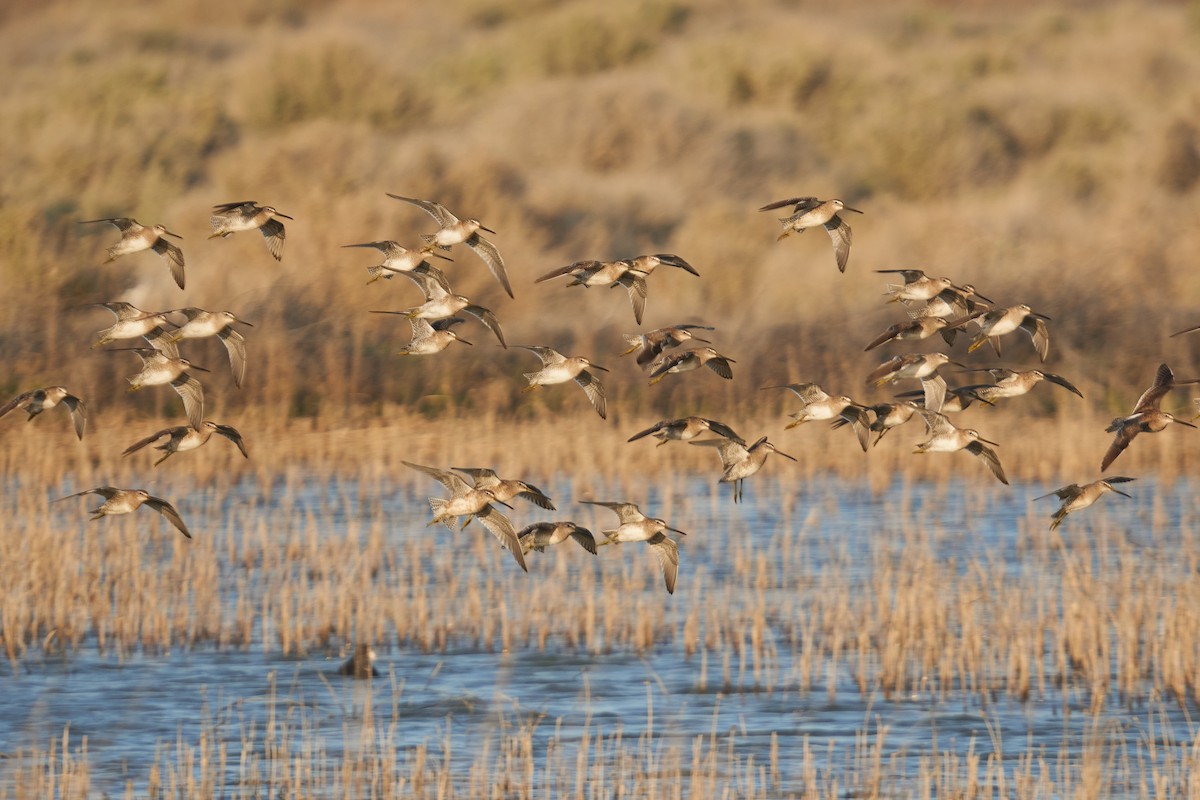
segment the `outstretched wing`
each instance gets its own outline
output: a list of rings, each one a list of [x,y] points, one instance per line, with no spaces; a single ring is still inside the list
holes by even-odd
[[[626,288],[635,316],[635,322],[640,325],[644,314],[647,295],[647,285],[644,274],[639,271],[630,270],[620,276],[617,282]]]
[[[662,569],[666,587],[669,594],[674,594],[678,570],[679,560],[677,543],[660,532],[651,537],[647,542],[657,558]]]
[[[23,407],[34,394],[36,390],[32,390],[20,394],[5,404],[0,409],[0,417],[4,416],[13,410],[19,407]]]
[[[403,464],[410,468],[424,473],[435,479],[454,495],[464,494],[472,488],[466,482],[463,478],[449,471],[433,467],[421,465],[401,460]]]
[[[831,238],[839,271],[845,273],[852,240],[852,232],[850,226],[836,214],[823,225]]]
[[[640,510],[635,503],[622,502],[581,500],[580,503],[606,507],[613,511],[617,516],[620,524],[626,524],[632,522],[639,522],[645,519],[645,515]]]
[[[760,212],[772,210],[788,206],[794,206],[793,210],[793,214],[812,209],[820,205],[820,200],[815,197],[796,197],[787,199],[776,201],[763,206],[758,209]]]
[[[509,296],[514,297],[513,293],[503,260],[495,244],[475,232],[464,243],[481,258]]]
[[[174,430],[174,428],[165,428],[139,440],[127,448],[122,452],[122,456],[131,454],[154,442],[158,439],[166,435],[170,435]]]
[[[731,465],[739,463],[749,456],[749,452],[746,446],[740,441],[725,438],[696,440],[688,441],[690,445],[715,447],[722,464],[723,469],[728,469]]]
[[[488,329],[492,331],[502,346],[507,350],[507,346],[497,318],[491,310],[478,305],[468,304],[461,310],[473,316],[485,325]]]
[[[245,345],[244,337],[230,326],[227,327],[218,332],[218,336],[226,347],[236,387],[241,388],[244,377],[246,364]]]
[[[271,218],[259,228],[264,237],[266,245],[270,253],[277,261],[281,261],[284,244],[286,236],[284,225],[277,219]]]
[[[1000,482],[1006,485],[1009,484],[997,454],[992,448],[978,441],[974,441],[967,445],[966,449],[973,454],[983,459],[991,471]]]
[[[88,418],[86,405],[78,397],[68,394],[64,396],[62,403],[69,409],[77,436],[82,441],[87,423]]]
[[[515,345],[512,347],[529,350],[537,355],[541,359],[544,367],[564,362],[567,359],[562,354],[552,348],[543,346]]]
[[[480,520],[481,524],[491,532],[511,554],[524,571],[528,572],[521,545],[510,521],[494,507],[488,504],[479,512],[475,516]]]
[[[160,236],[152,246],[153,250],[164,258],[167,262],[173,278],[179,287],[183,289],[185,284],[184,265],[184,258],[181,248]]]
[[[1029,334],[1042,362],[1045,362],[1048,356],[1049,342],[1048,328],[1043,320],[1030,314],[1020,323],[1020,328]]]
[[[152,508],[161,514],[186,537],[191,539],[192,537],[184,522],[175,508],[168,502],[160,498],[151,496],[146,499],[144,504]]]
[[[224,437],[235,444],[241,453],[245,458],[249,457],[242,435],[236,429],[229,425],[217,424],[215,428],[214,432]]]
[[[585,369],[579,372],[574,379],[577,384],[582,387],[590,402],[602,419],[606,419],[606,400],[602,384],[597,376]]]
[[[443,206],[439,203],[432,201],[406,197],[390,193],[386,193],[389,197],[415,205],[430,214],[438,223],[442,227],[446,227],[457,223],[460,220],[452,214]]]
[[[1140,431],[1140,427],[1135,420],[1119,427],[1112,443],[1103,458],[1101,465],[1101,472],[1105,471],[1118,456],[1126,450]]]

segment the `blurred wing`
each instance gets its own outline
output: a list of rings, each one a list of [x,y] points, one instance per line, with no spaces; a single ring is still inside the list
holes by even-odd
[[[218,336],[226,347],[236,387],[241,388],[244,377],[246,364],[245,343],[244,337],[230,326],[218,331]]]
[[[151,496],[145,501],[145,505],[149,506],[161,514],[186,537],[191,540],[192,536],[186,526],[176,509],[168,502],[159,498]]]
[[[666,587],[669,594],[674,594],[678,570],[679,560],[677,543],[660,532],[651,537],[647,542],[659,561],[663,574]]]
[[[729,426],[716,420],[708,419],[704,419],[708,426],[709,430],[729,440],[744,444],[744,440]]]
[[[87,409],[85,404],[78,398],[72,395],[68,394],[63,398],[63,402],[69,409],[77,436],[82,441],[87,423]]]
[[[1174,378],[1172,370],[1164,363],[1157,368],[1154,384],[1142,394],[1135,406],[1133,413],[1137,414],[1150,409],[1158,409],[1161,400],[1174,384]]]
[[[626,441],[632,442],[662,430],[670,426],[676,420],[662,420],[654,425],[635,434]]]
[[[1101,465],[1101,471],[1106,470],[1117,457],[1126,450],[1140,431],[1139,425],[1134,422],[1121,426],[1117,431],[1114,440],[1104,455]]]
[[[571,532],[571,538],[583,548],[593,555],[597,555],[597,550],[595,538],[591,531],[585,528],[577,527]]]
[[[281,261],[284,244],[286,236],[284,225],[279,220],[272,218],[262,225],[260,229],[270,253],[277,261]]]
[[[480,521],[501,543],[511,554],[524,571],[528,572],[521,545],[510,521],[494,507],[489,504],[475,515]]]
[[[538,488],[527,483],[528,490],[519,493],[518,496],[528,501],[541,508],[552,511],[557,510],[549,497]]]
[[[128,455],[137,451],[154,442],[165,435],[172,434],[173,428],[165,428],[154,433],[134,443],[123,451],[121,455]]]
[[[220,424],[215,427],[215,432],[234,443],[245,458],[249,457],[243,438],[239,432],[231,426]]]
[[[606,507],[613,511],[617,516],[620,524],[624,524],[632,522],[639,522],[646,519],[636,504],[632,503],[604,501],[598,501],[582,500],[581,503]]]
[[[721,438],[719,439],[693,440],[687,442],[692,445],[712,447],[716,448],[724,470],[733,465],[739,463],[749,456],[749,452],[743,442],[736,440]]]
[[[644,275],[631,272],[627,272],[619,278],[617,282],[626,287],[635,317],[635,322],[640,325],[644,314],[647,294],[647,284]]]
[[[1009,484],[996,452],[990,447],[978,441],[974,441],[969,444],[966,449],[973,454],[983,459],[997,479],[1005,485]]]
[[[185,284],[184,267],[184,258],[181,248],[160,236],[152,247],[154,251],[166,259],[173,278],[179,287],[183,289]]]
[[[820,200],[815,197],[796,197],[773,202],[758,208],[759,212],[764,211],[772,210],[788,206],[794,206],[793,213],[797,213],[814,208],[820,204]]]
[[[589,400],[601,418],[606,420],[606,400],[603,388],[599,379],[588,370],[582,370],[574,379],[577,384],[582,387]]]
[[[21,407],[32,397],[35,391],[28,391],[18,395],[0,408],[0,417],[2,417],[16,408]]]
[[[461,310],[475,317],[494,333],[501,345],[507,350],[507,346],[497,318],[494,313],[490,310],[481,306],[469,304]]]
[[[583,260],[554,269],[538,278],[534,282],[542,282],[560,276],[574,273],[578,271],[584,271],[599,267],[601,262],[594,260]]]
[[[476,232],[466,240],[465,244],[475,252],[487,266],[493,275],[505,290],[510,297],[514,296],[502,257],[494,244],[480,235]]]
[[[845,273],[852,240],[852,232],[850,226],[836,214],[828,221],[824,225],[832,241],[833,246],[839,271]]]
[[[459,222],[458,218],[449,212],[445,207],[438,203],[433,201],[405,197],[390,193],[385,193],[390,197],[415,205],[428,213],[438,222],[440,226],[445,227]]]
[[[104,219],[85,220],[80,222],[82,224],[99,223],[103,222],[112,224],[119,230],[124,232],[130,229],[136,222],[131,218],[106,218]]]
[[[463,478],[449,471],[405,461],[401,461],[405,466],[424,473],[435,479],[454,495],[464,494],[472,488],[466,482]]]
[[[1042,319],[1029,315],[1021,323],[1020,328],[1030,335],[1034,346],[1042,362],[1045,362],[1048,356],[1049,342],[1048,328]]]
[[[939,375],[935,374],[921,379],[925,408],[933,412],[940,412],[944,404],[947,387],[945,380]]]
[[[202,386],[198,380],[184,372],[171,383],[183,401],[185,412],[190,424],[194,429],[199,430],[203,421],[203,410],[204,402]]]
[[[724,356],[720,356],[709,359],[706,363],[707,367],[722,378],[729,380],[733,378],[732,370],[730,364],[730,360]]]
[[[903,330],[908,326],[901,324],[894,324],[887,329],[884,333],[877,337],[869,344],[864,348],[864,352],[869,351],[893,339]]]
[[[543,346],[515,345],[513,347],[529,350],[537,355],[543,363],[544,367],[564,362],[566,359],[562,354],[552,348]]]

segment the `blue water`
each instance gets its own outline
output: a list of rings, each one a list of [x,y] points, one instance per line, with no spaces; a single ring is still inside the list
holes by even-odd
[[[317,730],[331,765],[340,762],[346,734],[370,703],[378,729],[397,721],[395,745],[402,752],[422,744],[437,754],[448,735],[463,780],[481,745],[524,721],[536,720],[535,759],[553,737],[570,747],[588,726],[591,735],[621,733],[628,744],[647,731],[651,703],[656,741],[681,749],[688,764],[693,737],[716,733],[723,746],[731,742],[738,758],[768,763],[772,734],[777,737],[780,780],[763,788],[768,796],[801,792],[800,755],[807,742],[822,771],[848,785],[857,736],[887,730],[881,747],[895,795],[914,793],[918,759],[938,751],[998,755],[1013,774],[1033,755],[1053,770],[1059,758],[1078,764],[1086,743],[1100,737],[1139,756],[1109,761],[1109,794],[1124,795],[1158,760],[1184,757],[1196,734],[1197,709],[1157,699],[1150,686],[1131,699],[1109,691],[1099,723],[1086,712],[1093,698],[1078,686],[1021,701],[1000,689],[988,695],[930,683],[888,698],[877,688],[860,691],[846,655],[827,679],[828,664],[817,663],[811,687],[803,691],[795,678],[802,646],[783,632],[800,607],[813,601],[795,586],[821,591],[831,573],[855,590],[867,591],[881,560],[901,559],[906,545],[898,530],[916,523],[935,557],[964,571],[976,562],[1002,566],[1009,575],[1055,565],[1054,558],[1030,559],[1054,507],[1052,499],[1031,505],[1032,498],[1055,487],[1021,486],[1001,490],[975,483],[910,484],[899,481],[879,492],[831,479],[786,486],[762,477],[748,485],[745,503],[736,505],[707,480],[687,480],[663,493],[650,490],[641,506],[686,530],[677,595],[668,599],[650,554],[629,549],[621,568],[647,570],[646,591],[661,598],[674,625],[681,627],[686,603],[704,602],[691,580],[716,597],[732,571],[724,537],[745,536],[764,543],[790,529],[803,553],[788,560],[788,569],[802,563],[806,575],[774,575],[769,596],[773,651],[769,680],[759,680],[731,654],[727,682],[723,653],[685,654],[681,635],[642,654],[613,646],[600,655],[566,647],[554,636],[544,651],[524,641],[509,654],[451,639],[446,652],[422,652],[395,640],[378,643],[380,676],[369,684],[337,675],[340,654],[315,647],[303,656],[282,654],[271,642],[220,651],[207,644],[165,653],[100,654],[92,642],[72,652],[29,650],[18,666],[0,663],[0,755],[59,740],[68,725],[73,747],[86,735],[93,788],[118,794],[128,781],[143,787],[151,764],[178,741],[194,746],[204,725],[218,729],[230,748],[228,779],[235,781],[242,735],[254,722],[262,748],[262,729],[271,715]],[[333,537],[386,513],[390,539],[425,534],[427,487],[380,492],[379,487],[307,479],[287,493],[244,482],[222,496],[219,519],[204,519],[181,507],[193,531],[236,530],[255,515],[271,514],[274,525],[296,524],[313,513]],[[1136,483],[1133,502],[1108,498],[1063,525],[1064,536],[1086,536],[1091,524],[1130,543],[1135,559],[1169,560],[1183,528],[1196,517],[1196,501],[1187,483],[1163,485],[1147,479]],[[518,506],[522,520],[575,517],[604,528],[613,516],[561,501],[558,513]],[[621,488],[589,486],[586,495],[564,478],[545,489],[555,497],[620,498]],[[521,579],[539,580],[537,559],[555,558],[551,552],[530,555],[531,574],[523,577],[508,559],[496,563]],[[608,569],[613,561],[576,559],[580,569]],[[1143,752],[1148,736],[1160,743],[1152,757]],[[0,758],[0,789],[10,777]],[[232,579],[223,602],[236,603]],[[1161,521],[1150,536],[1151,516]]]

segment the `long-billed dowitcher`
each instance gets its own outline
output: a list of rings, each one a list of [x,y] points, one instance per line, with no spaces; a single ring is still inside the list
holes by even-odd
[[[878,445],[879,442],[888,431],[906,423],[917,413],[920,407],[913,401],[901,401],[897,403],[876,404],[867,408],[876,415],[869,427],[871,431],[878,434],[873,445]],[[850,423],[840,418],[832,423],[835,428]]]
[[[141,373],[128,378],[130,385],[129,392],[137,391],[144,386],[170,384],[181,397],[189,423],[194,428],[198,429],[202,426],[204,400],[202,387],[199,381],[188,374],[189,370],[209,371],[204,368],[193,364],[186,359],[169,357],[158,351],[148,348],[122,348],[138,354],[144,364]]]
[[[629,347],[619,355],[624,356],[639,350],[636,361],[639,366],[645,367],[654,361],[664,349],[677,347],[689,341],[695,341],[708,344],[712,342],[693,333],[697,330],[712,331],[716,328],[695,324],[681,324],[659,328],[642,334],[621,334]]]
[[[537,487],[524,481],[516,479],[501,479],[492,468],[464,467],[454,467],[455,470],[472,477],[475,489],[490,489],[498,501],[506,503],[518,497],[547,510],[556,510],[552,501],[544,492]]]
[[[1005,485],[1009,483],[995,451],[987,445],[998,446],[996,442],[983,439],[976,429],[961,429],[953,425],[945,415],[923,409],[918,410],[925,421],[929,436],[927,440],[916,445],[914,455],[935,452],[956,452],[964,449],[983,460],[998,480]]]
[[[382,252],[385,258],[381,264],[366,268],[371,277],[370,284],[380,279],[390,280],[396,274],[401,272],[426,271],[433,268],[427,257],[432,256],[449,261],[454,260],[436,251],[438,246],[428,243],[418,249],[409,249],[392,240],[376,241],[343,245],[344,248],[372,248]]]
[[[568,539],[572,539],[592,555],[597,555],[597,546],[594,536],[590,530],[580,526],[573,521],[536,522],[520,530],[517,535],[525,555],[531,551],[542,552],[547,547],[562,543]]]
[[[193,538],[175,507],[165,500],[151,495],[143,489],[123,489],[111,486],[102,486],[72,494],[55,500],[55,502],[91,494],[97,494],[105,497],[105,502],[97,508],[90,510],[92,521],[107,516],[131,513],[144,505],[158,512],[187,538]]]
[[[957,329],[947,327],[951,320],[929,314],[925,309],[908,310],[911,319],[907,322],[893,324],[864,348],[865,353],[890,341],[897,340],[924,340],[939,332],[948,344],[953,345]]]
[[[226,348],[235,384],[239,389],[242,385],[246,366],[245,343],[244,337],[232,327],[235,323],[253,327],[251,323],[237,317],[233,312],[227,311],[212,312],[193,307],[177,309],[169,313],[182,313],[188,321],[171,334],[170,338],[174,341],[218,336]]]
[[[1001,367],[995,367],[968,371],[987,371],[996,382],[990,385],[975,385],[971,387],[977,399],[990,403],[996,400],[1020,396],[1030,392],[1039,382],[1046,381],[1059,386],[1082,398],[1080,390],[1062,376],[1035,369],[1019,371]]]
[[[866,408],[857,403],[847,396],[832,396],[825,392],[818,384],[810,382],[768,386],[762,389],[788,389],[801,400],[801,409],[788,415],[793,419],[784,429],[790,429],[811,421],[843,420],[851,425],[864,452],[867,450],[869,435],[869,418]]]
[[[1176,386],[1200,383],[1200,378],[1177,382],[1171,369],[1164,363],[1159,365],[1153,385],[1144,392],[1137,402],[1131,415],[1117,418],[1106,428],[1106,432],[1116,433],[1113,443],[1104,455],[1101,465],[1102,473],[1127,448],[1138,434],[1144,432],[1153,433],[1160,432],[1173,422],[1189,427],[1196,428],[1194,424],[1177,418],[1171,414],[1160,410],[1160,404],[1163,397]]]
[[[678,544],[665,535],[665,530],[685,535],[684,531],[671,527],[661,518],[649,518],[633,503],[582,500],[582,503],[610,508],[617,516],[620,524],[614,529],[601,531],[608,541],[598,543],[598,546],[628,542],[647,542],[660,563],[668,593],[674,594],[679,563]]]
[[[536,279],[535,283],[563,275],[570,275],[574,278],[568,286],[583,285],[586,289],[595,286],[623,286],[627,291],[637,324],[641,324],[648,292],[646,281],[647,273],[633,267],[633,260],[598,261],[590,260],[577,262],[558,268]]]
[[[743,441],[731,427],[715,420],[694,416],[690,416],[682,418],[662,420],[652,426],[633,435],[626,442],[632,442],[649,435],[659,439],[657,448],[671,441],[689,441],[706,432],[711,432],[721,437],[737,441]]]
[[[977,391],[985,385],[978,384],[955,387],[948,387],[945,391],[939,412],[948,415],[962,412],[972,405],[976,401],[981,399]],[[924,389],[909,391],[897,393],[895,396],[900,399],[914,401],[923,408],[926,394]],[[981,400],[987,405],[995,405],[991,400]]]
[[[442,524],[454,531],[454,517],[467,516],[462,525],[464,529],[472,518],[477,518],[484,527],[495,536],[511,554],[524,571],[528,571],[516,533],[510,521],[491,504],[496,503],[507,505],[498,499],[491,489],[478,489],[470,485],[459,475],[447,470],[401,461],[405,466],[431,476],[451,492],[451,498],[428,498],[434,516],[429,525]]]
[[[992,301],[978,292],[972,284],[964,284],[960,287],[951,287],[947,288],[918,308],[928,316],[944,317],[952,319],[958,319],[968,315],[973,315],[975,311],[986,311]],[[913,308],[915,301],[902,301],[908,308]]]
[[[922,269],[889,269],[875,271],[880,274],[900,274],[904,279],[904,284],[888,284],[886,294],[892,298],[889,302],[908,301],[930,301],[946,289],[962,290],[948,277],[937,278],[928,276]]]
[[[182,239],[179,235],[168,231],[163,225],[145,226],[131,218],[107,218],[81,221],[81,224],[106,223],[114,225],[122,233],[121,240],[108,248],[106,263],[113,261],[120,256],[152,249],[166,260],[172,275],[179,288],[184,288],[185,280],[184,270],[185,264],[182,250],[176,245],[163,238],[169,236]]]
[[[1113,492],[1129,498],[1130,495],[1116,488],[1112,484],[1134,481],[1133,477],[1116,476],[1082,485],[1071,484],[1036,498],[1038,500],[1054,496],[1063,502],[1053,516],[1049,529],[1054,530],[1060,525],[1068,514],[1088,508],[1106,493]]]
[[[903,379],[920,379],[925,395],[925,408],[934,412],[940,411],[945,398],[946,382],[938,373],[938,369],[948,363],[963,366],[951,360],[948,355],[940,353],[930,354],[908,354],[894,357],[888,361],[881,364],[867,376],[866,383],[873,383],[876,387]]]
[[[154,447],[165,453],[153,463],[156,467],[176,452],[185,452],[196,449],[207,443],[214,433],[224,437],[235,444],[245,458],[249,457],[243,438],[239,432],[231,426],[204,420],[198,429],[188,426],[176,426],[162,429],[136,442],[124,450],[122,455],[129,455],[166,436],[165,441]]]
[[[422,235],[423,241],[443,249],[449,249],[452,245],[461,243],[465,244],[481,258],[510,297],[514,296],[502,257],[494,244],[480,235],[480,230],[495,234],[495,231],[483,225],[479,220],[474,218],[460,219],[447,210],[443,205],[433,201],[405,197],[387,192],[390,197],[415,205],[430,214],[438,223],[440,227],[436,233]]]
[[[258,229],[263,236],[268,250],[277,261],[281,261],[286,234],[284,225],[277,218],[294,219],[270,206],[258,206],[256,201],[239,201],[215,205],[209,220],[214,232],[207,238],[226,237],[236,232]]]
[[[785,228],[777,239],[782,239],[794,232],[800,234],[809,228],[823,226],[831,238],[839,271],[844,273],[847,265],[849,253],[852,242],[852,232],[850,227],[838,214],[842,211],[850,211],[862,214],[860,210],[846,206],[841,199],[820,200],[814,197],[796,197],[774,202],[761,207],[759,211],[767,211],[789,206],[793,207],[791,215],[779,220]]]
[[[723,473],[718,482],[732,484],[734,501],[738,502],[744,497],[744,481],[761,470],[769,454],[774,453],[794,461],[798,459],[779,450],[764,435],[752,444],[747,446],[744,441],[724,438],[689,441],[690,445],[711,447],[715,449],[721,461]]]
[[[60,404],[66,407],[70,413],[77,437],[82,440],[87,424],[87,409],[84,402],[60,385],[23,392],[0,407],[0,419],[16,408],[24,409],[28,414],[27,421],[30,421],[43,412]]]
[[[669,374],[676,374],[695,370],[705,366],[720,377],[728,380],[733,378],[731,364],[736,361],[721,354],[714,348],[708,346],[663,356],[650,370],[650,384],[656,384]]]
[[[990,342],[997,356],[1001,356],[1000,336],[1021,329],[1029,335],[1042,362],[1047,359],[1049,346],[1049,335],[1045,322],[1051,319],[1034,311],[1026,304],[1019,304],[1011,307],[990,309],[973,320],[980,326],[979,332],[968,348],[968,352],[973,352],[984,344]],[[971,315],[954,321],[950,325],[960,326],[971,320]]]
[[[522,392],[531,392],[540,386],[558,384],[573,380],[583,389],[589,400],[601,418],[606,418],[606,401],[603,387],[599,379],[590,370],[608,371],[606,368],[593,363],[585,357],[567,357],[552,348],[543,346],[515,345],[513,346],[531,351],[541,359],[544,368],[536,372],[524,373],[524,377],[529,381],[529,385],[523,388]]]
[[[437,320],[451,317],[461,311],[473,316],[493,332],[502,346],[508,348],[497,317],[490,309],[473,303],[467,297],[451,293],[443,273],[431,267],[429,271],[409,271],[401,273],[412,280],[420,288],[426,299],[425,304],[400,311],[372,311],[372,313],[397,314],[416,319]]]
[[[452,342],[457,341],[466,345],[473,344],[459,335],[451,328],[466,321],[459,317],[449,317],[431,322],[424,319],[408,317],[412,333],[410,343],[395,354],[403,356],[436,354],[443,351]]]
[[[145,312],[130,303],[118,301],[92,303],[91,306],[107,308],[117,318],[117,322],[110,327],[98,332],[99,339],[90,346],[94,349],[119,339],[144,338],[153,348],[161,351],[172,357],[178,357],[178,352],[167,330],[167,326],[174,327],[166,315],[170,312]]]

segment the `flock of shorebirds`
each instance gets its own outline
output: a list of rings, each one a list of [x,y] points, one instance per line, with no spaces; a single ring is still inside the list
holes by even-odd
[[[763,386],[791,391],[801,403],[787,429],[812,421],[831,421],[833,428],[850,427],[864,452],[913,418],[924,421],[927,438],[915,445],[915,454],[965,451],[981,459],[998,481],[1009,484],[995,447],[974,428],[958,428],[949,418],[977,402],[988,405],[1027,393],[1044,380],[1083,398],[1067,378],[1038,369],[1019,370],[1001,366],[969,369],[946,353],[913,353],[891,357],[866,375],[866,384],[878,387],[903,381],[919,382],[919,388],[896,395],[895,402],[866,405],[844,395],[831,395],[815,382]],[[182,398],[187,424],[160,430],[128,446],[125,456],[152,444],[163,453],[153,464],[203,445],[215,434],[230,440],[248,458],[245,442],[234,427],[205,419],[203,386],[191,372],[204,370],[179,355],[180,340],[218,336],[226,347],[236,387],[241,387],[245,376],[245,339],[235,326],[251,324],[231,313],[188,307],[149,313],[120,300],[93,303],[113,313],[117,322],[100,332],[93,348],[121,340],[144,340],[145,346],[118,348],[139,355],[143,370],[129,378],[130,390],[169,384]],[[569,520],[535,523],[518,530],[498,508],[519,497],[552,512],[555,504],[537,487],[481,467],[445,469],[403,462],[439,482],[450,497],[429,499],[434,523],[465,528],[475,518],[503,544],[524,571],[526,554],[572,539],[593,555],[601,545],[645,541],[659,560],[668,592],[674,593],[679,563],[678,542],[667,535],[685,533],[643,513],[634,503],[581,500],[614,511],[619,523],[599,540],[591,531]],[[411,325],[411,340],[399,355],[435,355],[455,343],[472,344],[454,329],[465,322],[460,312],[475,318],[508,348],[496,313],[452,291],[446,275],[434,262],[456,245],[466,245],[480,258],[510,298],[513,290],[500,250],[481,233],[496,233],[474,218],[459,218],[438,202],[389,194],[428,213],[440,227],[412,249],[388,239],[343,246],[379,250],[383,262],[366,268],[372,282],[402,274],[419,288],[426,301],[404,310],[372,312],[405,316]],[[911,269],[876,270],[893,277],[885,296],[904,307],[907,316],[868,342],[866,352],[892,342],[918,341],[939,335],[950,348],[961,335],[970,336],[969,353],[987,345],[1000,358],[1003,336],[1023,330],[1043,363],[1049,355],[1048,317],[1023,304],[1000,306],[971,286]],[[745,480],[760,472],[771,452],[795,461],[763,436],[749,444],[728,424],[696,415],[661,420],[627,439],[655,438],[660,446],[675,440],[714,449],[722,462],[720,482],[732,484],[734,502],[742,499]],[[705,366],[723,379],[732,379],[732,361],[700,335],[715,329],[700,324],[680,324],[624,336],[627,347],[652,383]],[[626,288],[638,326],[644,315],[649,277],[662,265],[699,275],[694,266],[675,254],[661,253],[608,261],[584,260],[551,270],[534,282],[569,276],[569,286]],[[1196,428],[1159,407],[1171,389],[1200,379],[1178,380],[1164,363],[1129,415],[1114,419],[1105,432],[1116,434],[1100,465],[1103,473],[1140,433],[1158,433],[1174,422]],[[853,234],[842,213],[863,213],[837,200],[797,197],[766,204],[759,211],[789,209],[779,239],[821,226],[830,235],[839,272],[847,268]],[[537,355],[542,369],[524,374],[526,391],[575,381],[601,418],[606,418],[606,397],[598,372],[608,371],[583,356],[568,356],[546,345],[512,345]],[[287,215],[250,200],[213,206],[210,239],[258,229],[274,259],[282,260]],[[166,237],[181,238],[161,225],[146,226],[129,217],[86,221],[111,223],[122,235],[107,251],[108,260],[151,249],[164,258],[178,287],[185,288],[185,260],[181,248]],[[160,513],[188,538],[191,534],[174,505],[143,490],[101,486],[67,496],[97,494],[105,498],[91,518],[133,512],[144,505]],[[85,403],[60,385],[23,392],[0,408],[0,417],[20,407],[32,418],[60,404],[70,412],[78,438],[84,437],[88,417]],[[1063,487],[1050,494],[1062,501],[1049,526],[1054,529],[1071,513],[1087,508],[1108,492],[1129,496],[1115,486],[1134,479],[1118,476]],[[949,364],[968,372],[987,372],[992,382],[950,387],[939,371]]]

